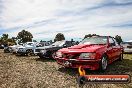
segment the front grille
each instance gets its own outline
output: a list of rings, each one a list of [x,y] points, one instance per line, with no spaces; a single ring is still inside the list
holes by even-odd
[[[80,54],[63,54],[62,57],[70,59],[77,59],[78,58]]]
[[[39,52],[40,52],[40,49],[37,49],[34,51]]]

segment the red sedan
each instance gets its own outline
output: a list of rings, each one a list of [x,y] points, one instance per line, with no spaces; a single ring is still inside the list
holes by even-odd
[[[109,64],[118,59],[118,60],[122,60],[123,58],[123,47],[119,45],[118,44],[114,38],[110,36],[92,36],[94,37],[90,37],[86,38],[81,42],[77,45],[70,47],[61,49],[56,52],[56,57],[55,57],[57,61],[57,63],[65,67],[74,68],[79,68],[77,67],[82,66],[83,68],[87,68],[91,70],[95,70],[99,69],[103,71],[107,69],[108,64]]]

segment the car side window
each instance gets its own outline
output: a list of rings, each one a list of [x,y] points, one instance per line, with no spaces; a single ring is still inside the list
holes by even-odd
[[[115,46],[116,45],[114,40],[112,39],[114,38],[109,38],[109,42],[111,46]]]
[[[73,45],[72,44],[71,41],[66,41],[66,45],[69,46]]]

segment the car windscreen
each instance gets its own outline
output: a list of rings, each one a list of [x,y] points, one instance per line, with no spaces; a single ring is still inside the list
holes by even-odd
[[[45,46],[44,43],[43,43],[36,44],[36,47],[41,47]]]
[[[107,37],[89,37],[87,38],[86,38],[82,41],[78,44],[107,44]]]
[[[33,46],[33,43],[24,43],[23,47],[24,45],[24,47],[28,45]]]
[[[33,46],[33,43],[28,43],[27,45]]]
[[[52,46],[61,46],[66,42],[64,41],[58,41],[54,43],[53,42]]]

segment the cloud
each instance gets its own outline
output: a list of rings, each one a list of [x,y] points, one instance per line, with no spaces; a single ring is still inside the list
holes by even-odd
[[[60,32],[64,34],[67,39],[72,38],[83,38],[85,34],[94,33],[104,35],[109,35],[113,36],[117,35],[117,34],[122,36],[124,40],[131,39],[131,35],[132,29],[131,31],[132,25],[131,27],[132,18],[131,20],[132,13],[131,8],[132,10],[132,1],[130,0],[40,0],[42,1],[34,0],[1,0],[0,3],[0,34],[4,33],[8,33],[11,36],[16,36],[18,32],[22,30],[23,29],[25,29],[33,34],[35,40],[36,39],[44,39],[49,38],[53,39],[54,38],[56,34]]]
[[[132,22],[130,21],[131,22],[127,21],[129,22],[125,22],[118,24],[105,25],[105,27],[109,27],[118,28],[123,28],[121,29],[126,28],[131,28],[132,26]]]

